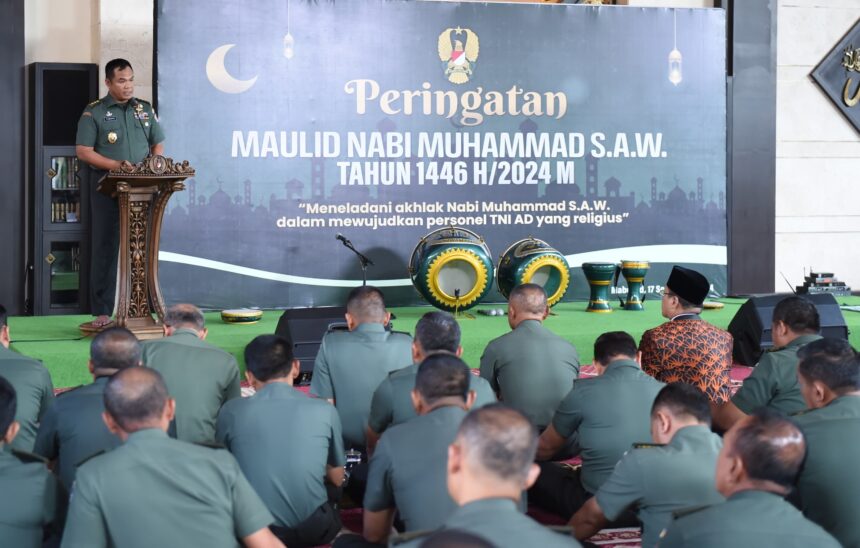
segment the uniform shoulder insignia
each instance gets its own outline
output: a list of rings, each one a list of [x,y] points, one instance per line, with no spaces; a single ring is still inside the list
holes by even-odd
[[[200,442],[195,442],[194,445],[195,445],[212,449],[226,449],[225,445],[217,442],[211,441],[202,441]]]
[[[681,509],[673,512],[673,518],[676,519],[682,518],[694,514],[711,507],[711,505],[703,505],[687,508]]]
[[[654,448],[665,447],[667,444],[650,443],[644,442],[637,442],[632,444],[632,448],[635,449]]]
[[[397,334],[404,335],[408,337],[412,338],[411,334],[407,332],[403,331],[396,330],[392,330],[391,333],[393,334]]]
[[[47,465],[50,461],[40,455],[16,449],[11,449],[11,453],[23,463],[29,463],[36,462],[41,463]]]
[[[417,539],[424,538],[429,536],[436,532],[436,530],[420,530],[394,535],[389,541],[391,546],[395,546],[407,543]]]
[[[102,99],[96,99],[88,104],[87,106],[88,108],[92,108],[100,104],[101,100]]]
[[[106,450],[101,450],[99,451],[86,457],[76,464],[76,467],[78,467],[89,461],[94,458],[106,453]]]

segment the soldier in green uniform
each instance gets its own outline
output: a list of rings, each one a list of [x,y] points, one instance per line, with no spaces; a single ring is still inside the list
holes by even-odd
[[[80,466],[73,489],[70,508],[63,537],[62,548],[71,548],[180,546],[235,547],[241,542],[250,547],[283,546],[267,527],[274,519],[240,470],[238,463],[226,450],[194,445],[169,438],[166,433],[175,406],[158,372],[148,368],[132,366],[110,377],[104,391],[105,421],[109,429],[124,442],[120,447],[92,459]]]
[[[134,97],[134,73],[130,63],[123,59],[113,59],[105,65],[107,96],[88,104],[78,123],[76,142],[76,156],[92,168],[90,194],[91,220],[91,239],[90,302],[92,314],[98,317],[91,323],[96,329],[108,325],[114,307],[117,260],[119,241],[118,208],[116,200],[97,192],[96,183],[107,171],[119,169],[122,161],[139,162],[149,154],[162,154],[165,136],[152,105],[148,102]]]
[[[50,460],[56,460],[60,480],[67,493],[71,488],[78,464],[98,453],[108,451],[119,445],[119,439],[108,430],[102,419],[104,388],[110,376],[123,369],[142,365],[141,347],[135,336],[125,328],[111,328],[98,333],[91,343],[88,367],[94,379],[93,383],[70,390],[59,395],[44,417],[38,432],[34,452]]]
[[[449,493],[458,507],[442,524],[444,530],[457,530],[473,534],[488,541],[499,548],[547,547],[545,548],[581,546],[570,534],[569,530],[559,533],[546,528],[519,511],[517,507],[521,492],[534,482],[539,470],[534,461],[536,446],[536,430],[527,417],[515,409],[496,403],[473,410],[462,421],[454,441],[448,449],[447,470],[447,484]],[[422,537],[403,545],[408,546],[421,545]]]
[[[189,304],[178,304],[167,308],[164,319],[164,338],[143,342],[143,364],[160,372],[167,385],[170,395],[177,402],[176,417],[169,434],[181,440],[192,443],[214,441],[217,416],[223,404],[231,399],[241,397],[240,374],[237,362],[233,355],[205,341],[208,331],[205,326],[203,313],[196,307]]]
[[[676,518],[662,534],[658,546],[662,548],[690,547],[701,548],[759,548],[765,546],[788,548],[837,548],[840,544],[819,526],[808,520],[784,498],[791,490],[803,463],[806,447],[804,437],[797,425],[776,411],[766,408],[759,408],[733,426],[726,434],[716,467],[716,488],[728,499],[724,502],[701,509],[678,513]]]
[[[56,480],[46,466],[47,461],[36,456],[14,450],[8,451],[4,450],[6,446],[12,443],[21,426],[15,421],[16,409],[16,395],[14,387],[0,375],[0,546],[20,548],[40,548],[47,529],[56,518],[57,486]]]
[[[20,430],[14,441],[10,443],[10,447],[30,453],[33,449],[40,421],[54,401],[53,383],[46,367],[39,361],[19,354],[10,349],[10,331],[7,321],[6,309],[0,304],[0,376],[4,377],[12,384],[17,394],[17,410],[15,420],[20,426]]]
[[[367,435],[368,449],[372,452],[379,437],[388,427],[402,423],[416,416],[411,394],[414,387],[419,364],[431,354],[435,352],[449,352],[459,357],[463,354],[460,342],[460,326],[451,314],[439,311],[425,313],[416,325],[412,351],[413,365],[390,373],[374,392],[371,404]],[[481,377],[469,374],[470,399],[469,408],[476,408],[496,401],[495,394],[487,381]]]
[[[402,368],[412,360],[412,338],[407,334],[385,330],[391,316],[386,310],[382,292],[373,286],[361,286],[352,290],[348,296],[346,318],[349,331],[336,331],[327,333],[323,339],[315,361],[310,393],[314,396],[328,400],[334,404],[341,418],[345,445],[361,451],[365,451],[367,423],[373,392],[391,371]]]
[[[722,501],[723,497],[716,491],[714,477],[717,456],[722,446],[722,440],[710,430],[710,408],[708,399],[698,388],[682,383],[673,383],[664,387],[656,397],[651,412],[651,428],[653,444],[637,444],[619,461],[611,475],[570,521],[577,539],[584,540],[592,536],[609,523],[618,519],[627,508],[634,508],[642,524],[642,547],[649,548],[657,544],[659,534],[670,522],[674,511],[691,507],[714,504]]]
[[[294,359],[291,343],[276,335],[260,335],[245,348],[246,376],[257,393],[249,398],[237,398],[226,403],[218,415],[216,438],[231,451],[251,484],[276,519],[270,529],[289,547],[328,545],[341,528],[339,512],[336,506],[344,476],[345,459],[340,420],[335,409],[325,401],[310,398],[293,388],[293,382],[299,372],[299,362]]]
[[[369,542],[386,542],[391,530],[396,511],[407,532],[438,528],[456,507],[447,490],[446,479],[446,463],[448,447],[454,440],[469,405],[469,367],[454,354],[432,354],[419,365],[412,396],[417,416],[386,431],[371,459],[364,501],[363,535]]]
[[[529,494],[529,501],[568,520],[596,492],[610,475],[618,461],[632,444],[648,438],[650,433],[650,411],[655,398],[664,385],[643,372],[635,360],[637,354],[636,343],[629,334],[622,332],[612,332],[599,335],[594,344],[595,365],[600,376],[577,380],[556,411],[551,424],[540,436],[537,457],[541,462],[553,458],[570,437],[577,433],[582,461],[581,470],[551,462],[541,463],[541,475]]]
[[[522,284],[511,291],[508,304],[508,319],[512,331],[490,342],[485,349],[480,361],[480,372],[482,377],[489,381],[501,400],[524,413],[541,432],[550,424],[556,407],[569,391],[579,373],[579,358],[574,346],[545,327],[542,323],[549,313],[544,288],[535,284]]]
[[[758,407],[766,406],[787,414],[792,414],[806,409],[806,405],[801,394],[797,376],[798,352],[803,346],[821,338],[818,334],[820,327],[819,315],[814,304],[808,300],[797,296],[791,296],[780,301],[774,309],[772,317],[772,331],[773,349],[763,354],[749,377],[745,379],[742,386],[729,402],[720,404],[712,402],[713,422],[718,428],[723,431]]]
[[[860,360],[847,341],[827,338],[812,342],[801,349],[798,354],[801,359],[798,372],[802,391],[810,409],[795,416],[806,437],[808,447],[807,456],[797,484],[802,510],[805,516],[818,524],[833,535],[845,546],[860,547],[860,527],[857,520],[860,515],[860,475],[857,470],[857,464],[860,460]]]

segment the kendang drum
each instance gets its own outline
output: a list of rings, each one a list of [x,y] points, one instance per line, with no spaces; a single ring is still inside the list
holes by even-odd
[[[516,285],[532,283],[542,286],[547,294],[547,304],[551,307],[562,299],[569,287],[570,277],[569,266],[564,256],[545,242],[536,238],[530,237],[518,241],[511,245],[500,257],[497,276],[499,291],[506,299]]]
[[[587,312],[608,313],[612,311],[609,301],[609,287],[616,273],[617,265],[613,263],[593,263],[582,263],[582,269],[590,286],[590,297]]]
[[[449,311],[463,310],[475,306],[488,292],[493,284],[494,268],[490,251],[482,237],[471,231],[460,227],[449,227],[433,231],[421,239],[412,252],[409,265],[409,271],[414,286],[427,301],[438,308]]]
[[[644,310],[643,304],[644,298],[643,291],[644,279],[650,266],[648,261],[621,261],[621,272],[626,280],[628,289],[626,302],[620,297],[621,306],[626,310],[640,311]]]

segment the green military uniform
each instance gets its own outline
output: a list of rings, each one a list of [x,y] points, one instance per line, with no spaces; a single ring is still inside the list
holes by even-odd
[[[143,364],[158,371],[162,376],[170,394],[176,401],[175,438],[192,443],[214,441],[216,420],[222,405],[230,399],[241,397],[240,374],[235,357],[217,347],[198,338],[196,332],[190,329],[177,329],[171,337],[143,342]]]
[[[790,414],[805,410],[806,405],[801,394],[797,376],[798,362],[797,353],[800,348],[813,341],[820,339],[820,335],[802,335],[783,347],[764,353],[755,368],[732,399],[732,403],[747,415],[757,408],[766,406],[786,414]]]
[[[49,372],[42,363],[34,359],[19,354],[0,345],[0,375],[6,378],[15,389],[17,396],[17,408],[15,419],[21,426],[18,434],[11,444],[11,448],[30,453],[33,449],[39,424],[50,406],[54,400],[53,386]]]
[[[0,450],[0,546],[20,548],[41,548],[44,528],[56,520],[57,510],[57,485],[55,477],[48,470],[44,459],[14,450],[10,452]]]
[[[808,450],[804,466],[798,481],[798,490],[802,503],[801,507],[805,516],[820,525],[834,536],[845,546],[860,546],[860,527],[857,522],[860,511],[860,475],[857,470],[857,465],[860,460],[860,396],[841,396],[822,408],[807,411],[795,417],[806,437]]]
[[[102,418],[104,388],[110,376],[97,377],[93,383],[60,394],[43,419],[38,432],[34,452],[50,460],[58,459],[59,477],[66,490],[70,490],[79,464],[96,454],[113,449],[120,444],[120,440],[108,430]]]
[[[715,488],[715,473],[717,457],[722,446],[721,438],[712,432],[709,427],[696,425],[680,428],[667,446],[649,445],[631,450],[618,462],[609,478],[603,483],[595,495],[597,502],[608,521],[617,520],[627,508],[634,507],[642,524],[642,547],[652,547],[656,545],[661,531],[669,524],[675,511],[687,508],[715,504],[725,500]]]
[[[684,511],[662,534],[659,543],[660,548],[688,547],[693,548],[759,548],[766,546],[785,548],[839,548],[839,543],[819,526],[804,518],[800,512],[778,495],[764,491],[748,490],[735,493],[722,503],[683,515]]]
[[[132,433],[120,447],[87,461],[79,469],[74,486],[62,544],[63,548],[95,548],[111,546],[135,547],[176,546],[237,547],[240,539],[268,526],[273,518],[242,473],[237,462],[226,450],[203,447],[171,439],[161,429],[145,429]]]
[[[371,429],[375,432],[381,434],[390,426],[400,424],[417,416],[411,397],[411,392],[414,388],[419,364],[414,364],[403,369],[397,370],[389,374],[386,379],[382,381],[373,394],[368,422]],[[485,379],[474,375],[470,375],[470,390],[475,391],[476,397],[472,408],[475,409],[497,401],[493,390]]]
[[[538,320],[525,320],[510,332],[491,341],[485,349],[480,361],[480,375],[487,380],[505,403],[523,412],[538,429],[542,430],[548,426],[559,403],[569,391],[579,372],[579,358],[575,347],[564,339],[553,333]]]
[[[551,422],[558,433],[567,439],[577,432],[581,450],[582,464],[581,480],[584,488],[591,493],[595,493],[612,472],[616,464],[630,446],[637,441],[650,438],[650,410],[656,396],[664,385],[643,372],[634,361],[625,359],[611,362],[602,375],[592,378],[578,379],[560,404]]]
[[[218,417],[216,439],[227,447],[236,458],[248,480],[274,516],[276,525],[294,529],[328,500],[324,481],[327,466],[338,467],[345,465],[345,457],[340,420],[335,409],[327,402],[310,398],[286,383],[268,383],[251,397],[232,400],[224,405]]]
[[[362,448],[366,445],[365,432],[373,392],[390,372],[403,367],[403,363],[410,363],[412,339],[408,334],[387,331],[381,323],[362,323],[352,331],[336,331],[327,333],[323,339],[315,361],[310,393],[317,397],[334,400],[343,426],[344,441],[348,446]]]
[[[447,454],[449,445],[453,442],[466,411],[458,406],[446,406],[435,409],[424,415],[415,417],[402,424],[391,427],[382,437],[371,459],[364,501],[364,510],[379,511],[396,507],[407,532],[438,528],[457,507],[447,491]]]
[[[134,99],[125,103],[119,103],[109,94],[101,99],[94,101],[87,106],[78,122],[76,144],[93,148],[96,153],[114,160],[127,160],[133,163],[140,162],[150,151],[151,147],[164,141],[165,136],[151,104],[144,100]],[[93,167],[90,192],[92,246],[91,250],[90,297],[91,312],[95,315],[111,315],[114,307],[117,256],[119,244],[118,208],[117,201],[96,191],[96,183],[105,172]]]
[[[496,498],[488,498],[470,502],[458,508],[454,512],[443,524],[443,529],[463,531],[481,537],[497,548],[522,548],[526,547],[561,548],[579,547],[581,545],[567,532],[556,532],[541,525],[518,510],[516,502],[510,499]],[[406,547],[419,547],[425,538],[421,537],[402,544],[393,539],[394,545]]]

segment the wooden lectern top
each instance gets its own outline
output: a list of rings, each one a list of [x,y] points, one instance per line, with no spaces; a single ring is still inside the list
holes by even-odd
[[[115,198],[118,192],[127,191],[134,188],[138,188],[158,186],[163,183],[180,182],[187,178],[195,176],[195,171],[188,161],[176,162],[171,158],[158,155],[145,157],[141,162],[134,164],[127,161],[122,161],[120,169],[108,172],[99,182],[97,190],[102,193]],[[181,186],[174,191],[183,190],[184,186]],[[121,186],[118,190],[117,185],[129,185]]]

